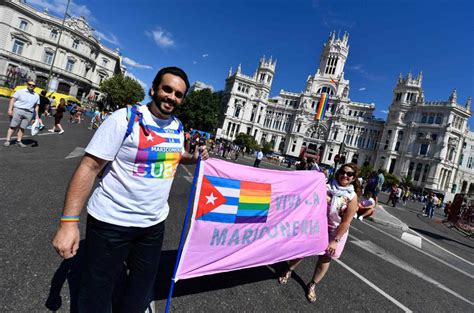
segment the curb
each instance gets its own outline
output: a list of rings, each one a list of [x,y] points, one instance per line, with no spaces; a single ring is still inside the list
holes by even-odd
[[[373,222],[374,223],[384,225],[395,229],[400,230],[405,232],[409,230],[409,227],[405,224],[397,224],[386,221],[385,220],[374,217],[369,217],[365,219]]]

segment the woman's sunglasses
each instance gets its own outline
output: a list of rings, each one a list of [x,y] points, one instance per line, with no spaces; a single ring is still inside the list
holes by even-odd
[[[355,173],[354,171],[349,172],[343,171],[345,170],[340,170],[339,173],[339,175],[347,175],[348,177],[352,177],[356,174]]]

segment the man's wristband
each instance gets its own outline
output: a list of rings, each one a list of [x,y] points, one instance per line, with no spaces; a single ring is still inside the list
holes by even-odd
[[[80,216],[63,215],[60,220],[60,222],[79,222],[80,220]]]
[[[336,239],[333,240],[337,243],[339,243],[341,239],[334,238]]]

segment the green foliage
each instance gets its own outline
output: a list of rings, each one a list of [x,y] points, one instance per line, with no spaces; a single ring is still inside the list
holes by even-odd
[[[373,171],[374,170],[372,166],[367,164],[364,164],[361,168],[360,173],[360,177],[368,178]]]
[[[258,148],[260,148],[259,147],[255,139],[251,136],[244,133],[239,133],[234,141],[234,143],[242,147],[244,147],[248,150],[252,149],[254,150]]]
[[[215,132],[218,125],[220,108],[221,93],[213,93],[208,89],[198,90],[187,95],[183,104],[177,107],[174,114],[180,119],[185,126],[186,130],[192,128],[208,132]]]
[[[110,78],[103,81],[100,85],[100,91],[106,93],[107,95],[106,101],[110,107],[115,108],[120,108],[124,107],[129,104],[133,104],[141,102],[144,98],[145,93],[143,88],[138,81],[122,74],[118,74],[113,76]]]
[[[262,151],[264,154],[268,154],[272,152],[273,152],[273,145],[269,142],[264,142],[262,145]]]
[[[411,188],[414,186],[413,181],[411,176],[404,176],[403,178],[402,176],[401,185],[402,185],[406,187]]]
[[[396,175],[386,173],[385,176],[384,188],[387,187],[391,186],[395,184],[399,184],[400,182],[400,181]]]

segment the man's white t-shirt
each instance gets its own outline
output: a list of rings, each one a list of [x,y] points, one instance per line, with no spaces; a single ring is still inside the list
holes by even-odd
[[[257,154],[257,158],[258,160],[262,160],[263,158],[263,152],[261,151],[260,150]]]
[[[127,116],[127,109],[120,109],[106,119],[96,132],[85,151],[90,154],[102,159],[110,161],[102,179],[93,193],[87,205],[88,213],[98,220],[115,225],[130,227],[147,227],[155,225],[165,220],[169,214],[168,198],[175,173],[184,149],[184,135],[181,124],[175,117],[165,120],[158,119],[152,115],[147,106],[140,106],[139,111],[143,113],[143,121],[148,127],[151,132],[147,135],[137,121],[133,124],[133,132],[124,140],[128,123]]]
[[[40,104],[40,99],[38,94],[34,92],[31,92],[26,89],[19,89],[13,94],[12,98],[16,99],[14,103],[14,108],[18,108],[26,110],[33,112],[36,105]]]

